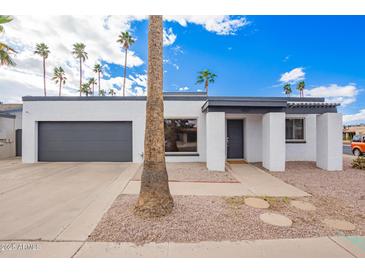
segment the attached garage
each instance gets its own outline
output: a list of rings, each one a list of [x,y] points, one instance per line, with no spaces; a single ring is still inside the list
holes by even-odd
[[[107,121],[103,122],[99,121],[69,121],[65,122],[38,122],[38,161],[61,162],[132,162],[132,122],[122,121],[124,122]]]

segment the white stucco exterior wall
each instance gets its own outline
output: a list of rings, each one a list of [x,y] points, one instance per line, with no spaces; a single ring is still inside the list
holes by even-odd
[[[132,121],[133,141],[133,162],[143,162],[142,154],[144,149],[145,111],[145,106],[146,102],[141,100],[117,100],[103,101],[99,100],[95,101],[25,101],[23,105],[23,162],[28,163],[33,163],[38,161],[37,156],[38,153],[37,142],[37,123],[40,121]],[[206,147],[205,142],[205,114],[201,112],[202,101],[164,101],[165,113],[165,118],[193,118],[197,119],[198,127],[198,134],[197,139],[199,156],[167,156],[166,161],[193,162],[191,161],[205,162],[205,151]]]
[[[304,118],[304,135],[305,143],[286,143],[286,161],[316,161],[316,114],[287,114],[285,118]]]
[[[206,134],[207,138],[206,147],[206,156],[207,168],[210,170],[225,171],[226,149],[226,121],[224,112],[208,112],[206,115]]]
[[[262,124],[262,144],[263,166],[271,171],[285,171],[285,160],[286,156],[285,149],[285,113],[281,112],[271,112],[263,115]]]
[[[317,116],[317,144],[316,159],[316,163],[318,167],[329,171],[342,170],[343,166],[342,151],[342,114],[338,113],[325,113]]]

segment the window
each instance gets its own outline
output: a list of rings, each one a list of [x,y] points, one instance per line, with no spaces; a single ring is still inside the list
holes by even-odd
[[[304,134],[304,118],[292,118],[294,119],[288,118],[290,119],[286,119],[286,141],[289,142],[301,142],[305,141]]]
[[[355,135],[353,138],[353,142],[361,142],[361,135]]]
[[[164,123],[165,131],[165,152],[197,152],[197,119],[165,119]]]

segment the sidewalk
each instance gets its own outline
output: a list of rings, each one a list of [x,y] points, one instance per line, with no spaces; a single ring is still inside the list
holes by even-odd
[[[157,244],[153,243],[141,246],[137,246],[131,243],[77,242],[31,242],[27,241],[9,242],[0,242],[0,257],[84,257],[88,258],[107,257],[181,257],[200,258],[204,257],[227,258],[284,258],[288,257],[297,258],[354,258],[358,257],[365,258],[365,236],[337,236],[335,237],[329,237],[298,239],[286,239],[264,240],[231,242],[227,241],[219,242],[177,243],[161,243]]]

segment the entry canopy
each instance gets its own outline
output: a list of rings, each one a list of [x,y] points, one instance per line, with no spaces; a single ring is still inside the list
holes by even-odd
[[[263,114],[271,112],[285,112],[289,114],[311,114],[336,113],[338,104],[336,103],[327,103],[324,98],[303,98],[271,97],[208,97],[208,98],[202,107],[202,112],[215,112],[236,113]]]

